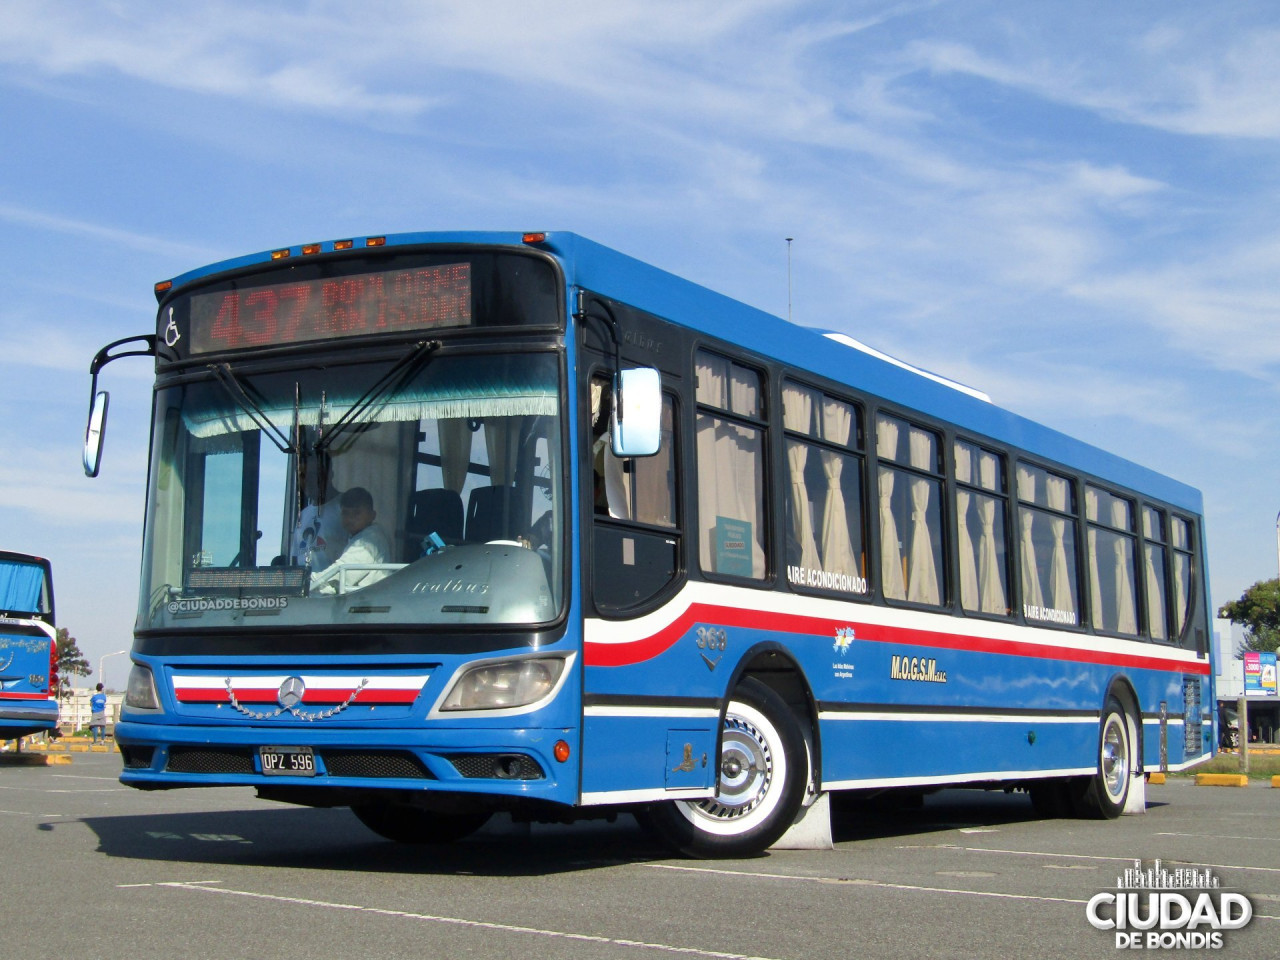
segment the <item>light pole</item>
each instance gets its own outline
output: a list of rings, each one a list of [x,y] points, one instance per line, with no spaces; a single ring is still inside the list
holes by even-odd
[[[1276,522],[1277,538],[1278,569],[1280,569],[1280,513],[1278,513]]]
[[[103,683],[105,690],[104,667],[104,661],[111,656],[124,655],[128,653],[128,650],[122,650],[105,654],[100,657],[99,664],[99,673],[98,671],[99,682]]]
[[[791,247],[794,237],[785,238],[787,245],[787,268],[788,290],[788,312],[787,317],[789,323],[792,319],[792,296],[791,273]],[[1277,520],[1278,528],[1278,538],[1280,538],[1280,516]]]

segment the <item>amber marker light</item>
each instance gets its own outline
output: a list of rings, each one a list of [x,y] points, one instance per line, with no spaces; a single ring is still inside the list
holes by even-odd
[[[570,745],[565,740],[560,740],[555,743],[553,750],[555,759],[559,762],[564,763],[569,759],[571,751]]]
[[[271,260],[279,260],[288,258],[291,254],[289,248],[272,251],[271,256]]]
[[[546,241],[546,232],[530,232],[522,234],[522,242],[526,244],[538,244]]]
[[[339,240],[334,243],[334,250],[345,250],[352,249],[354,245],[354,241],[349,239],[345,240]]]
[[[384,235],[379,237],[371,237],[366,240],[366,247],[380,247],[386,245],[386,239]]]
[[[321,252],[321,245],[317,242],[312,244],[307,244],[303,246],[301,251],[303,255],[313,255]]]
[[[173,284],[172,280],[163,281],[157,282],[154,287],[155,293],[157,297],[167,292],[172,289]]]

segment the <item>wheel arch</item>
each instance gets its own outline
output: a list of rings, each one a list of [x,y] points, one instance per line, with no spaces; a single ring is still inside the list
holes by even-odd
[[[811,774],[813,784],[821,784],[821,743],[817,701],[811,684],[802,666],[788,648],[778,642],[762,642],[752,646],[741,657],[728,679],[722,702],[726,707],[733,692],[744,679],[752,678],[766,685],[784,700],[804,734],[810,752]]]
[[[1122,706],[1133,725],[1131,736],[1134,742],[1134,751],[1137,771],[1145,771],[1144,730],[1143,713],[1134,683],[1128,675],[1121,673],[1113,676],[1108,684],[1100,706],[1100,717],[1105,716],[1106,705],[1110,699],[1115,698]]]

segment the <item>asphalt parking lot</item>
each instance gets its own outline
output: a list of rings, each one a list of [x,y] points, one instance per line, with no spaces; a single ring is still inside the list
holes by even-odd
[[[1280,791],[1257,783],[1246,789],[1199,788],[1184,779],[1148,788],[1149,813],[1112,822],[1037,819],[1024,795],[943,790],[916,809],[838,803],[834,851],[778,851],[752,860],[711,862],[674,859],[644,836],[630,817],[571,826],[497,827],[448,848],[407,848],[378,839],[344,810],[310,810],[257,801],[248,789],[219,789],[142,793],[118,784],[119,757],[90,753],[60,767],[0,766],[0,843],[5,854],[3,956],[90,958],[385,957],[546,958],[903,958],[1114,957],[1115,933],[1090,926],[1085,905],[1097,893],[1117,890],[1117,878],[1136,860],[1208,868],[1222,887],[1247,896],[1254,914],[1247,927],[1226,931],[1219,950],[1140,950],[1149,954],[1211,953],[1224,957],[1280,957]]]

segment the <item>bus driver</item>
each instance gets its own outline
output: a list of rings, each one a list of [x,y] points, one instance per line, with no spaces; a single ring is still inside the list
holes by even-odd
[[[311,588],[312,593],[332,594],[338,592],[338,583],[343,568],[352,565],[383,564],[389,562],[391,554],[388,536],[377,523],[371,494],[364,487],[353,487],[342,494],[339,500],[341,525],[348,538],[345,548],[333,564],[312,577]],[[386,577],[388,570],[355,570],[343,580],[347,590],[369,586]]]

